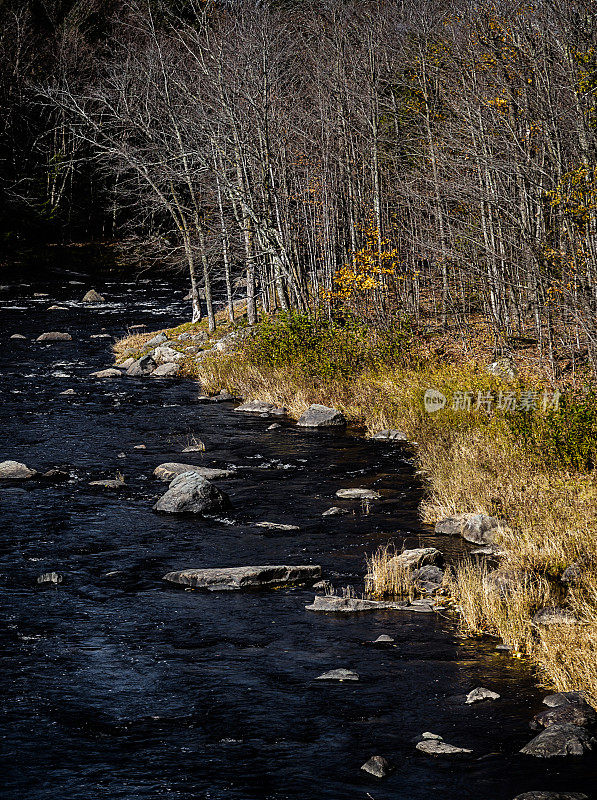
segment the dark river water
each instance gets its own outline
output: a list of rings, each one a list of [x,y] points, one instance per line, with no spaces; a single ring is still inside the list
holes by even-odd
[[[447,537],[438,539],[416,519],[420,491],[409,451],[345,434],[307,432],[287,423],[269,432],[270,420],[233,413],[233,404],[196,404],[197,385],[141,379],[94,381],[89,372],[111,365],[110,338],[91,338],[96,334],[122,335],[130,324],[146,323],[149,330],[185,321],[189,309],[166,281],[95,285],[109,304],[89,309],[74,303],[90,285],[71,285],[67,277],[51,286],[14,287],[0,295],[1,459],[16,459],[40,471],[65,466],[72,478],[62,483],[35,481],[0,488],[1,533],[0,588],[3,608],[1,637],[3,798],[38,800],[254,799],[506,800],[531,789],[593,790],[595,760],[545,762],[517,754],[531,736],[527,722],[541,707],[542,692],[527,665],[495,650],[496,641],[461,640],[450,617],[391,611],[346,616],[313,614],[304,610],[314,593],[299,588],[259,593],[202,593],[173,588],[160,580],[167,571],[186,567],[317,563],[336,586],[362,586],[366,555],[388,541],[433,544],[455,558],[461,545]],[[218,484],[230,494],[234,509],[219,521],[158,517],[150,508],[166,487],[151,476],[162,461],[182,461],[209,466],[237,466],[237,476]],[[384,497],[366,515],[359,505],[344,501],[351,514],[322,518],[339,487],[374,486]],[[427,730],[474,751],[467,760],[434,759],[415,750],[414,739]],[[385,755],[397,770],[380,783],[359,768],[373,754]],[[466,706],[453,698],[483,685],[502,694],[500,701]],[[357,670],[361,682],[330,685],[313,680],[322,672],[341,667]],[[127,487],[117,493],[88,487],[91,480],[113,477],[123,473]],[[47,329],[70,332],[73,342],[41,345],[34,338]],[[300,532],[273,533],[253,525],[263,520],[297,524]],[[36,577],[52,570],[64,575],[59,586],[38,586]],[[207,442],[208,452],[180,455],[194,436]],[[382,649],[369,643],[382,633],[395,637],[395,645]],[[67,304],[68,311],[46,311],[55,301]],[[26,341],[9,340],[12,333],[24,333]]]

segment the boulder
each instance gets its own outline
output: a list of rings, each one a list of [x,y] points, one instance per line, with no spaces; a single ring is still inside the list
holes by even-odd
[[[61,583],[63,579],[61,575],[55,572],[51,572],[42,574],[37,577],[37,583],[41,585],[46,584],[57,584]]]
[[[300,530],[299,526],[293,525],[294,524],[279,523],[268,521],[262,521],[254,524],[255,526],[272,530],[285,531],[295,531]]]
[[[483,580],[483,586],[484,590],[487,594],[494,593],[498,594],[502,599],[505,599],[515,592],[524,588],[525,584],[533,580],[533,575],[523,570],[509,569],[501,569],[501,568],[488,573]]]
[[[180,366],[175,363],[163,363],[150,373],[150,378],[171,378],[175,377],[179,374],[180,370]]]
[[[462,529],[464,521],[464,516],[460,515],[460,516],[449,517],[439,521],[435,525],[435,532],[439,534],[450,535],[462,535]]]
[[[438,756],[447,755],[460,755],[472,753],[472,750],[455,746],[438,739],[424,739],[416,744],[416,749],[428,755]]]
[[[306,610],[317,612],[350,613],[388,609],[403,609],[406,604],[397,602],[385,601],[377,601],[358,598],[337,596],[338,595],[324,595],[322,596],[315,596],[313,603],[309,605],[305,606]]]
[[[72,337],[70,334],[62,332],[46,332],[37,337],[36,341],[41,342],[49,342],[68,341],[72,341]]]
[[[398,441],[403,442],[408,441],[406,434],[402,431],[390,429],[387,429],[380,431],[372,436],[371,439],[375,440],[392,441]]]
[[[414,570],[427,565],[432,565],[437,566],[443,564],[444,560],[443,554],[436,548],[431,547],[427,548],[419,548],[406,550],[392,557],[389,562],[393,567]]]
[[[286,409],[278,407],[271,403],[260,401],[248,401],[238,406],[234,410],[235,412],[256,413],[277,416],[281,416],[286,414]]]
[[[534,716],[530,723],[531,730],[540,730],[558,724],[568,724],[575,725],[579,727],[589,727],[597,724],[597,715],[594,709],[586,703],[567,703],[543,711]]]
[[[593,750],[597,744],[597,740],[584,728],[571,724],[554,724],[543,731],[519,751],[523,754],[541,758],[563,757],[570,756],[579,756]]]
[[[157,347],[167,341],[168,341],[168,337],[164,332],[160,332],[152,338],[146,342],[145,341],[144,347],[149,348],[153,348]]]
[[[128,376],[137,377],[149,375],[156,369],[157,365],[150,353],[149,354],[140,358],[127,368],[126,373]]]
[[[153,474],[157,478],[165,482],[171,482],[178,476],[184,473],[195,473],[206,479],[211,480],[225,479],[236,475],[233,470],[213,468],[173,462],[167,462],[156,467]]]
[[[184,354],[166,345],[156,347],[153,351],[152,356],[158,365],[176,363],[180,361],[184,358]]]
[[[101,303],[105,302],[105,298],[98,293],[98,292],[91,288],[84,296],[80,302],[87,303]]]
[[[478,687],[467,694],[465,702],[467,704],[472,704],[478,702],[489,700],[495,700],[500,699],[500,695],[497,693],[482,687]]]
[[[322,516],[331,516],[347,514],[348,512],[347,510],[336,506],[333,506],[328,509],[322,513]]]
[[[437,592],[441,586],[444,579],[444,571],[434,564],[429,564],[415,570],[412,574],[412,581],[414,586],[418,589],[425,592],[432,593]]]
[[[301,427],[318,428],[342,428],[346,426],[346,420],[343,414],[335,408],[328,407],[318,404],[312,404],[297,421],[297,426]]]
[[[377,778],[385,778],[391,771],[390,763],[383,757],[378,755],[377,756],[373,756],[361,766],[361,770]]]
[[[516,366],[512,358],[508,357],[503,357],[488,365],[487,364],[486,371],[487,373],[506,381],[512,381],[516,379],[518,374]]]
[[[31,478],[37,474],[36,470],[28,468],[25,464],[11,460],[0,462],[0,480],[22,480]]]
[[[119,367],[123,369],[127,369],[135,363],[135,359],[131,357],[129,357],[122,362],[118,364],[118,368]]]
[[[115,368],[110,368],[102,370],[91,373],[91,377],[102,379],[118,379],[122,378],[122,372]]]
[[[483,546],[493,544],[496,531],[500,522],[496,518],[481,514],[474,514],[464,518],[462,528],[462,535],[465,540],[474,544]]]
[[[571,704],[577,704],[584,705],[590,708],[583,692],[575,691],[570,691],[566,692],[561,692],[548,695],[542,700],[543,704],[551,708],[554,708],[562,705]]]
[[[526,792],[516,796],[513,800],[589,800],[588,796],[582,793],[557,792],[547,791],[532,791],[530,792]]]
[[[337,490],[336,495],[339,498],[344,499],[367,500],[381,499],[381,495],[376,491],[370,489],[360,488],[347,488]]]
[[[153,507],[156,512],[182,514],[188,513],[197,514],[218,512],[230,508],[230,501],[228,496],[195,471],[187,471],[180,474],[171,482],[168,490]]]
[[[333,681],[358,681],[360,677],[357,672],[346,669],[335,669],[322,674],[314,680]]]
[[[317,565],[302,565],[298,566],[276,565],[207,569],[189,569],[167,573],[163,579],[173,583],[215,591],[250,589],[258,589],[309,583],[315,581],[321,577],[321,567]]]
[[[561,607],[546,607],[541,609],[533,616],[532,620],[533,624],[545,626],[578,624],[578,620],[574,614],[569,610]]]

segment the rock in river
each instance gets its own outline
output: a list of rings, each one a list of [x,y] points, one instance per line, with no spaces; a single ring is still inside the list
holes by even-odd
[[[282,531],[293,531],[300,530],[299,526],[293,525],[294,524],[279,523],[267,521],[256,522],[254,526],[268,529]]]
[[[136,377],[149,375],[156,369],[157,365],[150,353],[140,358],[127,368],[126,374],[129,376]]]
[[[582,793],[578,793],[543,791],[531,791],[516,796],[513,800],[589,800],[588,796]]]
[[[584,728],[570,724],[554,724],[543,731],[519,751],[523,754],[541,758],[563,757],[570,756],[580,756],[592,750],[597,744],[597,740]]]
[[[416,744],[416,749],[426,754],[435,756],[450,755],[460,755],[472,753],[472,750],[455,746],[445,742],[440,739],[424,739]]]
[[[107,479],[103,480],[98,480],[89,482],[89,486],[96,487],[104,488],[113,490],[117,490],[121,488],[125,487],[125,483],[123,479]]]
[[[332,595],[325,595],[323,596],[315,596],[313,603],[306,606],[306,610],[317,612],[329,612],[350,613],[388,609],[404,609],[406,604],[402,603],[387,601],[378,601]]]
[[[347,488],[337,490],[336,495],[338,498],[345,499],[368,500],[380,499],[381,495],[374,490],[362,488]]]
[[[197,514],[218,512],[230,508],[230,501],[228,496],[195,471],[187,471],[179,475],[171,482],[168,490],[153,507],[156,512],[180,514],[192,513]]]
[[[321,577],[321,567],[317,565],[288,566],[284,565],[273,565],[271,566],[252,566],[210,569],[190,569],[172,572],[165,575],[163,579],[174,583],[216,591],[248,589],[258,589],[289,585],[309,583],[316,581]]]
[[[358,681],[359,677],[358,673],[354,671],[345,669],[336,669],[327,672],[317,677],[316,680],[333,681]]]
[[[486,688],[478,687],[467,694],[465,704],[471,704],[482,701],[500,699],[500,695]]]
[[[327,511],[322,512],[322,516],[334,516],[346,514],[349,512],[347,510],[336,506],[333,506],[326,510]]]
[[[37,474],[36,470],[28,468],[25,464],[10,460],[0,462],[0,480],[18,480],[29,479]]]
[[[581,704],[589,707],[583,692],[575,691],[570,691],[566,692],[559,692],[548,695],[542,700],[543,704],[551,708],[553,708],[567,704]]]
[[[80,302],[87,303],[101,303],[105,302],[105,298],[101,295],[95,290],[91,288],[84,296]]]
[[[384,778],[392,771],[389,762],[384,757],[376,755],[378,756],[373,756],[361,766],[361,770],[366,772],[378,778]]]
[[[71,341],[72,339],[71,335],[67,333],[61,332],[46,332],[37,337],[36,341],[40,342]]]
[[[282,416],[286,414],[286,409],[278,407],[271,403],[260,401],[248,401],[234,409],[235,412],[256,413],[278,416]]]
[[[312,404],[297,421],[297,425],[301,427],[322,428],[340,428],[346,426],[346,420],[343,414],[334,408],[318,404]]]
[[[530,724],[531,729],[536,730],[540,730],[558,724],[571,724],[581,727],[594,726],[597,722],[597,715],[594,709],[586,703],[567,703],[551,708],[549,708],[535,715]]]
[[[91,373],[91,377],[102,379],[118,379],[122,378],[122,373],[119,369],[113,368],[109,368]]]
[[[46,584],[57,584],[61,583],[63,579],[61,575],[55,572],[51,572],[49,573],[45,573],[37,577],[37,583],[41,585]]]
[[[189,472],[199,475],[208,480],[226,479],[235,475],[235,471],[231,470],[206,467],[174,462],[167,462],[156,467],[153,474],[157,478],[165,482],[170,482],[179,475]]]

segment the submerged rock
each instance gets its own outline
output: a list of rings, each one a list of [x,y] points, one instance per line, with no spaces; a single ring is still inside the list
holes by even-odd
[[[530,724],[531,729],[538,730],[549,727],[556,724],[569,724],[581,727],[594,726],[597,722],[597,715],[594,709],[586,703],[566,703],[543,711],[534,716]]]
[[[168,490],[153,507],[154,511],[165,513],[183,514],[187,513],[198,514],[218,512],[229,508],[231,504],[228,496],[195,471],[187,471],[180,474],[172,480]]]
[[[37,474],[36,470],[31,469],[22,463],[11,460],[0,462],[0,480],[22,480],[31,478]]]
[[[371,439],[375,440],[394,441],[398,441],[403,442],[408,441],[406,434],[402,431],[390,429],[387,429],[380,431],[372,436]]]
[[[124,487],[125,483],[123,479],[107,479],[103,480],[98,480],[89,482],[89,486],[104,488],[109,489],[119,489]]]
[[[334,408],[318,404],[312,404],[297,421],[297,426],[302,427],[321,428],[341,428],[346,426],[346,420],[344,416],[341,412]]]
[[[314,680],[335,681],[357,681],[361,678],[358,673],[354,671],[346,669],[335,669],[322,674]]]
[[[256,523],[255,524],[256,527],[267,528],[267,529],[283,531],[293,531],[300,530],[299,526],[291,524],[279,523],[267,521],[264,521]]]
[[[37,337],[36,341],[41,342],[72,341],[72,337],[70,334],[62,332],[46,332]]]
[[[317,565],[302,565],[296,566],[276,565],[208,569],[190,569],[172,572],[165,575],[163,579],[170,582],[215,591],[268,588],[287,585],[310,583],[321,577],[321,567]]]
[[[495,700],[500,699],[500,695],[486,688],[478,687],[467,694],[465,702],[468,704],[489,700]]]
[[[206,467],[174,462],[167,462],[156,467],[153,474],[157,478],[165,482],[171,482],[178,476],[184,473],[195,473],[206,479],[211,480],[225,479],[235,475],[235,471],[227,469],[223,469]]]
[[[588,796],[582,793],[555,792],[547,791],[531,791],[516,796],[513,800],[589,800]]]
[[[47,308],[47,311],[67,311],[68,309],[69,308],[63,306],[57,305],[52,305]]]
[[[377,756],[373,756],[361,766],[361,770],[370,774],[377,778],[385,778],[391,771],[390,763],[383,757],[378,755]]]
[[[92,288],[84,296],[80,302],[87,303],[101,303],[105,302],[105,298]]]
[[[407,604],[388,601],[378,601],[333,595],[324,595],[322,596],[315,596],[313,603],[309,605],[305,606],[306,610],[317,612],[352,613],[388,609],[402,609]]]
[[[91,373],[91,377],[102,379],[118,379],[122,378],[122,372],[115,368],[110,368]]]
[[[571,724],[554,724],[547,728],[532,740],[519,751],[523,754],[543,758],[579,756],[593,750],[597,744],[597,740],[584,728]]]
[[[336,491],[336,496],[342,499],[371,500],[378,499],[381,499],[381,494],[374,490],[363,488],[347,488],[345,489],[340,489]]]

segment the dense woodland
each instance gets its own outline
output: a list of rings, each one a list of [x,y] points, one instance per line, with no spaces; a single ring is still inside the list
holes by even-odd
[[[5,236],[36,234],[116,239],[132,261],[183,266],[191,277],[194,319],[205,313],[213,326],[213,295],[227,298],[231,314],[241,284],[250,323],[262,309],[348,306],[367,313],[372,325],[390,325],[397,315],[464,328],[481,316],[489,321],[497,348],[517,336],[534,337],[553,366],[557,353],[597,366],[597,16],[590,0],[539,0],[532,2],[412,0],[320,0],[278,3],[134,0],[35,0],[4,3],[0,13],[1,208]]]

